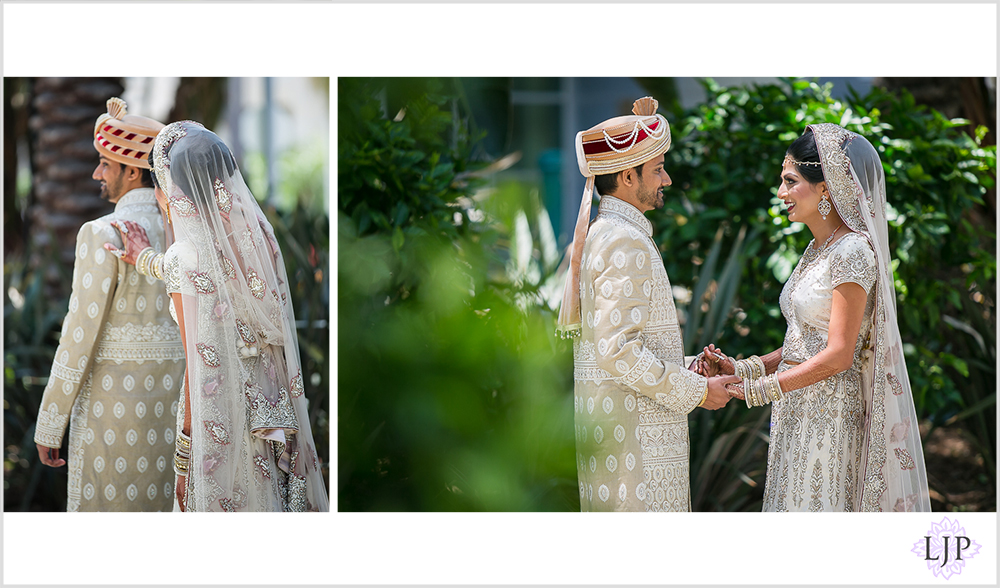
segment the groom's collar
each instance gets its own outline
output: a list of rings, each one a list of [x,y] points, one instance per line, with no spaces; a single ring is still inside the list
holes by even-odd
[[[156,204],[154,189],[145,187],[131,190],[124,195],[116,202],[115,207],[116,211],[128,206],[152,204]]]
[[[652,237],[652,226],[649,220],[636,208],[632,205],[622,200],[612,196],[602,195],[599,204],[599,213],[604,212],[615,214],[629,221],[633,224],[642,229],[648,236]]]

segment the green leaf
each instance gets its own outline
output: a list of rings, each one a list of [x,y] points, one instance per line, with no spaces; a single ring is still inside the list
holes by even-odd
[[[405,237],[403,232],[400,227],[397,226],[393,231],[392,236],[392,244],[393,248],[397,253],[401,250],[403,246],[405,241]]]

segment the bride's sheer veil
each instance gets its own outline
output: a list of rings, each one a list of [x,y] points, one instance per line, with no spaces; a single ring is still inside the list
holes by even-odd
[[[228,146],[216,135],[195,122],[185,121],[166,126],[157,138],[153,153],[157,184],[168,199],[175,241],[164,259],[168,290],[181,293],[181,317],[184,324],[191,414],[192,452],[188,502],[193,510],[328,510],[328,501],[309,424],[292,304],[284,263],[273,230],[244,181]]]
[[[885,175],[878,152],[868,140],[835,124],[825,123],[808,126],[813,133],[826,181],[838,213],[851,229],[866,236],[875,253],[878,273],[873,314],[873,336],[869,344],[871,353],[863,371],[863,390],[866,413],[864,448],[862,459],[861,491],[856,498],[855,511],[930,511],[929,495],[919,430],[899,331],[886,212]]]

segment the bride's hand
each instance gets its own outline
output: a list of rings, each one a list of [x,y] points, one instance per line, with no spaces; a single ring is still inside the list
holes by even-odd
[[[745,400],[745,395],[742,382],[725,385],[726,389],[729,394],[734,398],[741,400]]]
[[[107,243],[103,246],[107,251],[131,265],[135,265],[138,254],[151,245],[144,229],[136,222],[124,220],[111,221],[111,226],[119,231],[125,249],[117,249],[112,243]]]
[[[718,364],[713,362],[710,362],[703,358],[703,355],[699,355],[694,360],[688,369],[704,377],[714,377],[719,375]]]
[[[731,375],[735,374],[735,364],[732,359],[727,356],[713,344],[709,344],[703,351],[704,360],[707,364],[711,365],[716,369],[718,374],[727,375]]]
[[[175,482],[175,494],[181,513],[186,511],[186,476],[177,475]]]

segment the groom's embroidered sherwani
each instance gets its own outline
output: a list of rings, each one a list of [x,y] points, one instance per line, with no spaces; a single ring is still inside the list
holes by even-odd
[[[575,414],[581,510],[656,511],[689,511],[690,507],[688,414],[700,403],[706,390],[707,379],[686,369],[679,326],[670,283],[652,235],[651,223],[634,207],[612,196],[603,196],[597,216],[587,234],[582,257],[580,282],[582,337],[574,343]]]
[[[109,222],[120,219],[135,221],[144,228],[154,248],[164,249],[164,230],[152,188],[134,189],[120,198],[113,213],[84,224],[78,234],[71,298],[48,383],[41,402],[35,437],[36,444],[59,448],[69,423],[67,511],[163,511],[172,509],[173,484],[174,420],[184,368],[184,355],[178,328],[169,315],[167,295],[162,282],[140,275],[134,268],[104,250],[104,244],[110,242],[121,248],[121,238]]]

